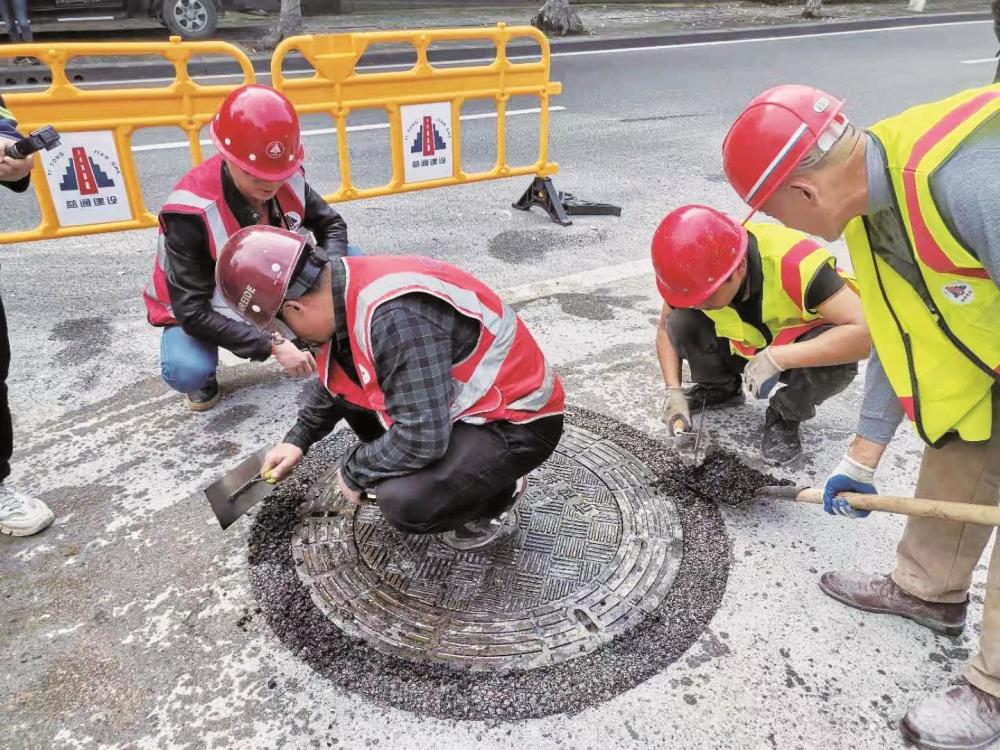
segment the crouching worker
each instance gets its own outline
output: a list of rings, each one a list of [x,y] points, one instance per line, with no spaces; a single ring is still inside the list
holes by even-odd
[[[868,356],[871,344],[860,298],[837,269],[832,254],[802,234],[776,225],[751,223],[744,227],[712,208],[691,205],[678,208],[664,218],[653,237],[651,253],[659,291],[665,301],[657,334],[657,352],[668,393],[663,419],[675,433],[691,427],[690,409],[742,403],[741,379],[750,396],[765,400],[780,382],[785,385],[769,399],[761,445],[762,456],[773,465],[786,465],[801,454],[799,424],[815,416],[817,406],[846,388],[857,374],[857,361]],[[687,359],[695,386],[686,392],[681,386],[681,363]]]
[[[349,502],[362,503],[374,498],[390,525],[412,534],[442,533],[442,541],[457,549],[477,549],[504,538],[517,523],[513,511],[527,487],[526,475],[552,455],[563,429],[563,388],[523,321],[484,284],[454,266],[424,257],[347,257],[328,260],[300,235],[275,227],[253,226],[236,231],[221,251],[217,267],[217,285],[226,301],[248,321],[265,330],[277,319],[317,350],[318,379],[285,440],[268,453],[262,470],[281,480],[300,462],[306,451],[344,418],[362,442],[344,457],[337,476],[341,493]]]

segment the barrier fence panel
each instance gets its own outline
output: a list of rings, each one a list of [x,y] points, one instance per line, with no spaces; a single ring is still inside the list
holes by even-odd
[[[182,42],[176,36],[164,43],[109,43],[11,44],[0,46],[0,57],[32,56],[50,68],[52,82],[45,91],[4,94],[6,105],[15,115],[23,134],[49,124],[57,127],[63,142],[52,150],[36,152],[32,180],[41,212],[41,222],[34,230],[0,232],[0,244],[109,232],[157,226],[157,216],[146,208],[131,145],[132,135],[141,128],[171,126],[183,129],[189,139],[191,165],[202,161],[200,130],[216,112],[226,95],[237,87],[256,80],[251,62],[239,48],[224,42]],[[120,88],[79,88],[68,79],[65,65],[76,56],[127,57],[157,55],[174,64],[175,78],[168,86]],[[232,57],[244,78],[226,85],[202,85],[192,78],[187,67],[193,58],[206,55]]]
[[[496,27],[378,32],[292,37],[281,42],[271,60],[272,84],[291,100],[300,114],[323,114],[332,117],[336,125],[341,184],[337,190],[323,197],[330,203],[517,176],[549,177],[558,172],[558,165],[548,159],[549,98],[561,93],[561,84],[550,81],[550,49],[545,35],[533,27],[509,27],[500,23]],[[363,109],[381,109],[387,114],[391,140],[391,179],[384,185],[361,189],[353,182],[348,146],[348,116]],[[496,160],[491,169],[467,173],[462,166],[461,110],[464,103],[476,100],[491,100],[496,106]],[[513,166],[507,161],[507,102],[515,96],[530,96],[539,98],[539,136],[536,160],[531,165]],[[376,72],[358,71],[358,64],[365,52],[377,44],[411,44],[416,53],[416,63],[407,70]],[[436,42],[488,42],[495,50],[492,61],[475,64],[434,64],[428,60],[428,48]],[[511,60],[507,51],[511,42],[535,42],[542,52],[538,61]],[[299,52],[315,71],[310,77],[283,76],[285,57]],[[477,48],[469,54],[481,55]]]

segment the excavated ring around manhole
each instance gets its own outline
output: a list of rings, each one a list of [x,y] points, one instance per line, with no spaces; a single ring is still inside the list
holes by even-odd
[[[574,425],[568,425],[554,456],[530,476],[529,490],[517,511],[517,529],[508,539],[482,551],[455,552],[433,535],[408,535],[393,529],[374,505],[358,508],[345,502],[337,489],[334,465],[314,483],[315,499],[302,505],[292,544],[296,569],[316,605],[345,633],[364,640],[386,654],[470,669],[534,669],[588,654],[645,619],[663,600],[678,571],[683,550],[681,526],[672,498],[654,486],[655,477],[633,456],[614,443]]]
[[[316,603],[296,568],[291,541],[305,518],[311,524],[309,505],[320,499],[329,471],[354,444],[354,435],[345,429],[314,446],[300,468],[254,511],[248,542],[249,579],[262,614],[281,643],[326,681],[378,704],[441,718],[514,720],[578,711],[611,699],[659,673],[683,655],[703,635],[724,594],[731,557],[724,525],[717,506],[691,487],[690,471],[667,446],[605,415],[573,407],[566,412],[569,429],[562,450],[572,453],[575,435],[590,433],[605,447],[614,446],[619,468],[606,470],[599,482],[621,497],[620,467],[629,465],[653,503],[662,504],[660,521],[644,518],[632,528],[660,528],[663,533],[651,547],[670,552],[670,563],[653,584],[637,586],[662,598],[656,606],[650,598],[645,608],[630,610],[635,619],[612,633],[613,620],[600,620],[609,635],[598,649],[586,641],[587,650],[574,658],[535,668],[520,666],[488,669],[456,668],[431,660],[420,660],[346,633]],[[724,457],[711,469],[725,481],[716,482],[724,502],[727,482],[746,485],[774,483],[773,478],[756,477],[734,457]],[[392,578],[392,555],[363,543],[361,560],[373,570],[371,581],[392,591],[382,578]],[[564,475],[550,481],[550,489],[565,481],[565,495],[592,470],[579,464],[568,478],[564,455],[552,459],[553,472]],[[705,653],[692,653],[700,662],[725,652],[726,632],[710,634]],[[538,481],[529,500],[532,517],[544,507],[543,483]],[[604,568],[580,575],[581,591],[608,572]],[[376,532],[382,522],[373,508],[358,517]],[[540,607],[562,599],[554,584]],[[316,534],[332,533],[336,525],[317,526]],[[563,505],[574,505],[580,501],[566,497]],[[576,508],[586,516],[586,502]],[[624,537],[634,533],[622,525]]]

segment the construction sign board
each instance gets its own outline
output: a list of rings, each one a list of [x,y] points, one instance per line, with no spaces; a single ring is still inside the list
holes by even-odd
[[[90,131],[61,133],[61,145],[50,151],[40,153],[50,193],[54,203],[59,223],[63,226],[75,226],[125,221],[133,217],[125,186],[113,133],[109,131]]]
[[[452,178],[454,170],[452,144],[451,119],[452,110],[449,101],[425,104],[405,105],[400,108],[403,133],[403,154],[405,183],[413,183]]]

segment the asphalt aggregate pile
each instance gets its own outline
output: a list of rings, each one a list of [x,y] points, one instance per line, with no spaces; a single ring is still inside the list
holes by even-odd
[[[381,653],[360,640],[347,637],[314,604],[294,568],[290,539],[297,520],[296,507],[306,500],[311,482],[353,445],[354,435],[345,429],[316,445],[294,475],[256,511],[250,534],[248,557],[252,589],[277,639],[323,677],[374,702],[430,716],[459,719],[512,720],[576,711],[607,701],[662,671],[690,648],[711,620],[724,594],[731,557],[730,544],[716,501],[735,505],[764,485],[780,481],[749,469],[731,454],[713,453],[699,469],[684,467],[673,450],[628,426],[600,414],[574,408],[567,411],[568,421],[616,443],[642,461],[661,480],[661,489],[674,498],[683,529],[683,559],[676,580],[665,600],[646,620],[596,652],[553,666],[526,671],[482,672],[414,662]],[[706,650],[725,649],[724,641]]]

